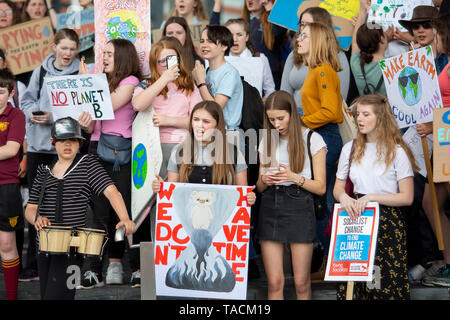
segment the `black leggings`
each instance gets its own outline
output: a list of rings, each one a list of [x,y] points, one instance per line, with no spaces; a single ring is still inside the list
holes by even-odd
[[[67,255],[47,255],[43,253],[39,253],[37,259],[40,283],[40,288],[41,300],[74,300],[76,291],[75,286],[75,281],[74,276],[80,277],[81,273],[80,271],[83,263],[83,258],[76,254],[72,254],[68,257]],[[77,278],[77,283],[81,279]]]

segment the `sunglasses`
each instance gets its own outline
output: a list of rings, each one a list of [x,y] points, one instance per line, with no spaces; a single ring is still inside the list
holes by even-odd
[[[425,22],[420,22],[412,24],[411,27],[412,30],[418,30],[420,27],[421,26],[425,29],[431,29],[432,27],[432,23],[429,21]]]
[[[419,75],[418,73],[416,73],[406,76],[399,77],[399,81],[402,86],[404,87],[408,84],[408,80],[412,80],[410,81],[414,84],[417,84],[418,79]]]

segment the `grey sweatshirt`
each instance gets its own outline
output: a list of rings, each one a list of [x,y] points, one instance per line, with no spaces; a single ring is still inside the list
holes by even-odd
[[[34,70],[30,79],[28,87],[24,93],[21,106],[26,118],[26,138],[28,146],[27,152],[49,153],[56,154],[56,151],[50,142],[51,130],[53,120],[48,124],[43,125],[34,123],[31,122],[30,118],[32,111],[44,111],[51,112],[51,104],[49,100],[45,84],[44,82],[40,89],[39,87],[40,66]],[[59,76],[72,74],[79,69],[79,59],[75,58],[69,66],[60,71],[56,69],[53,64],[55,58],[55,54],[50,54],[44,61],[42,66],[46,71],[46,76]],[[37,98],[38,94],[38,90],[40,90],[40,96],[39,101]]]

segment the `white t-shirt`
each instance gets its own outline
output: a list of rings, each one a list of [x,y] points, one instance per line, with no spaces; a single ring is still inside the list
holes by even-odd
[[[376,143],[366,143],[366,147],[364,155],[359,163],[352,161],[350,173],[350,178],[354,186],[354,192],[365,194],[373,193],[390,194],[398,193],[398,181],[414,175],[412,167],[406,153],[402,147],[397,144],[396,157],[390,165],[387,171],[384,160],[378,162],[377,157]],[[342,180],[346,180],[348,175],[349,167],[349,158],[353,141],[349,141],[342,149],[337,170],[336,177]]]
[[[279,164],[285,165],[290,168],[289,163],[288,141],[280,138],[276,151],[276,159]],[[307,139],[308,133],[311,129],[306,129],[302,135],[304,143],[305,149],[305,157],[303,169],[299,174],[310,180],[312,176],[311,173],[310,162],[307,150]],[[310,143],[311,153],[312,157],[323,148],[327,148],[326,144],[320,134],[313,132]],[[264,148],[263,143],[261,143],[258,150],[261,154]],[[282,183],[278,185],[291,185],[295,183],[290,182],[288,183]]]

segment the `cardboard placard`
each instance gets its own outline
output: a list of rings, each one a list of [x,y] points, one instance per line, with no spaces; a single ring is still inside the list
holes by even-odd
[[[444,108],[440,109],[435,109],[433,117],[433,182],[446,182],[450,181],[450,108]]]
[[[359,218],[352,220],[346,211],[342,209],[340,204],[335,204],[334,208],[331,241],[329,249],[326,271],[324,281],[372,281],[374,265],[376,244],[377,240],[379,219],[379,205],[375,202],[368,202],[364,211]]]
[[[95,72],[103,72],[103,51],[106,44],[109,40],[120,38],[127,39],[135,45],[140,63],[141,71],[144,77],[149,77],[150,73],[149,62],[149,57],[151,46],[150,13],[150,0],[137,1],[137,0],[130,1],[112,0],[99,0],[94,2],[95,16]]]
[[[49,17],[35,20],[15,25],[7,28],[0,29],[0,47],[5,50],[6,57],[9,68],[15,75],[31,71],[40,66],[45,59],[51,52],[51,46],[54,37],[52,25]]]
[[[248,256],[250,231],[250,210],[246,198],[247,193],[251,191],[251,187],[243,186],[215,185],[180,183],[162,183],[161,190],[157,196],[157,209],[155,243],[155,263],[156,295],[221,299],[246,299],[247,285]]]
[[[47,88],[48,98],[52,105],[52,112],[54,120],[69,116],[77,120],[79,116],[83,111],[88,111],[91,115],[93,120],[111,120],[115,119],[112,105],[108,83],[105,74],[83,74],[79,75],[72,75],[52,77],[44,77],[44,84]]]
[[[392,110],[393,114],[397,121],[400,129],[422,123],[431,122],[433,119],[433,110],[443,106],[438,80],[438,76],[435,65],[433,53],[431,46],[410,51],[397,56],[378,61],[382,71],[387,94]]]

